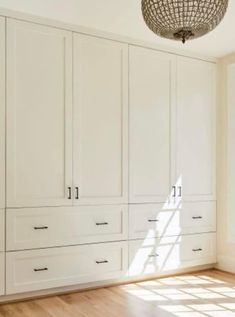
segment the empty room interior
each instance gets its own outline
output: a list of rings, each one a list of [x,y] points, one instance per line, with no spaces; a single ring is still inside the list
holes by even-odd
[[[235,18],[235,0],[0,0],[0,317],[235,317]]]

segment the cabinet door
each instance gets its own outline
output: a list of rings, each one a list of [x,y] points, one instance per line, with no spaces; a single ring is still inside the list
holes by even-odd
[[[127,93],[128,85],[127,81],[128,73],[128,63],[127,45],[93,37],[74,34],[74,136],[73,140],[74,150],[74,162],[73,166],[74,170],[74,187],[79,187],[74,196],[80,199],[75,199],[75,204],[120,203],[125,203],[127,200],[127,125],[128,103]]]
[[[5,20],[4,18],[0,18],[0,40],[1,38],[0,45],[0,98],[0,208],[5,208]]]
[[[65,31],[35,24],[8,19],[7,24],[7,203],[7,207],[68,205],[72,202],[68,198],[68,188],[72,182],[72,34]]]
[[[129,144],[130,150],[130,201],[134,203],[137,202],[165,202],[168,197],[171,184],[171,176],[170,172],[171,168],[171,115],[170,117],[173,91],[174,57],[167,54],[162,54],[153,50],[130,46],[130,51],[130,134],[130,140]]]
[[[177,67],[177,103],[175,117],[175,129],[176,133],[175,146],[176,151],[175,164],[176,175],[175,176],[175,186],[182,186],[182,191],[175,194],[186,200],[207,200],[214,199],[215,193],[215,112],[216,108],[215,99],[215,65],[211,63],[187,58],[178,58]]]

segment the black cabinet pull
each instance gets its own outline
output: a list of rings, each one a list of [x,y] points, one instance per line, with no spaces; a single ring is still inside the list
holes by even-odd
[[[180,186],[179,185],[178,190],[179,188],[178,197],[182,197],[182,186]]]
[[[75,199],[77,199],[78,201],[79,197],[79,187],[75,187],[76,194]]]
[[[202,219],[202,216],[193,216],[192,219]]]
[[[199,252],[203,250],[200,248],[196,249],[192,249],[193,252]]]
[[[105,264],[109,262],[106,260],[102,261],[96,261],[96,264]]]
[[[72,199],[71,187],[68,187],[68,199],[72,200],[70,199]]]
[[[159,220],[157,219],[148,219],[148,222],[159,222]]]
[[[39,227],[34,227],[34,230],[44,230],[48,229],[48,226],[37,226]]]
[[[101,223],[96,223],[97,227],[98,226],[108,225],[108,222],[99,222]]]
[[[176,197],[176,186],[172,186],[173,192],[173,197]]]
[[[35,272],[48,271],[48,268],[45,267],[45,268],[34,269],[34,273]]]
[[[149,257],[151,258],[158,257],[160,255],[158,254],[150,254]]]

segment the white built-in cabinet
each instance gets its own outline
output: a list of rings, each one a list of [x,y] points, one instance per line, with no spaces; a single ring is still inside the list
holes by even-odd
[[[58,29],[10,19],[7,22],[7,207],[53,206],[64,205],[71,205],[73,201],[69,197],[72,185],[72,33]]]
[[[215,75],[215,65],[210,62],[178,56],[106,38],[82,34],[56,27],[9,18],[0,18],[0,142],[0,295],[40,290],[56,287],[159,273],[216,262],[215,240],[216,222],[215,171],[215,102],[214,97]],[[6,84],[5,79],[5,22],[6,26]],[[6,87],[6,110],[5,105],[5,83]]]
[[[215,199],[215,67],[213,63],[182,57],[177,57],[170,54],[160,53],[151,49],[131,46],[129,55],[130,61],[130,75],[129,79],[130,91],[130,140],[129,144],[130,150],[130,203],[158,202],[167,203],[171,201],[177,204],[179,200],[192,201],[211,200]]]
[[[128,87],[127,83],[128,73],[128,60],[127,45],[88,36],[74,35],[74,49],[72,53],[72,32],[65,31],[25,22],[9,20],[7,27],[7,101],[7,207],[65,206],[75,204],[126,203],[128,198],[127,183],[127,165],[128,141],[127,137],[128,123]],[[72,55],[74,68],[72,73]]]
[[[125,203],[128,201],[128,171],[127,173],[128,148],[128,48],[126,44],[98,38],[83,35],[75,34],[73,44],[74,49],[73,53],[74,67],[73,71],[74,77],[73,85],[74,105],[73,121],[74,125],[73,144],[73,170],[75,193],[75,204]]]

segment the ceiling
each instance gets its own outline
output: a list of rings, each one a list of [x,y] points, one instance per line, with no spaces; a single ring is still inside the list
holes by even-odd
[[[182,43],[160,38],[155,35],[148,29],[143,20],[140,7],[141,0],[0,0],[0,7],[19,11],[71,23],[127,36],[142,40],[149,41],[172,48],[181,48],[186,51],[202,54],[207,56],[220,57],[230,53],[235,52],[235,0],[229,0],[229,7],[226,16],[219,26],[213,31],[204,37],[188,42],[184,45]]]

